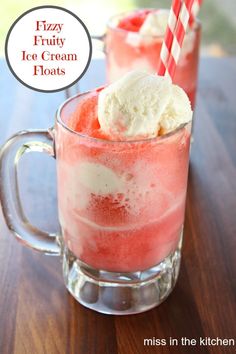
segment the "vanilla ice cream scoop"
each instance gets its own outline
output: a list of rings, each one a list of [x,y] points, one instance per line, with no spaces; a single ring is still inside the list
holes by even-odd
[[[161,10],[154,11],[149,13],[139,31],[140,35],[159,36],[164,36],[166,29],[168,21],[169,14],[169,10],[163,9],[159,9]]]
[[[170,11],[166,9],[161,9],[159,10],[150,12],[147,16],[139,31],[140,35],[144,37],[144,38],[150,36],[163,37],[165,34],[168,22],[169,15]],[[181,51],[181,55],[182,59],[184,57],[193,50],[194,43],[195,37],[195,32],[191,30],[188,30],[186,35],[184,39],[183,45]],[[148,37],[146,40],[148,41]]]
[[[190,102],[184,91],[179,87],[172,84],[170,79],[166,77],[149,74],[141,71],[133,71],[128,73],[119,80],[100,91],[98,101],[98,118],[102,131],[120,140],[133,140],[139,138],[149,138],[156,137],[161,129],[161,133],[167,133],[175,129],[182,124],[192,120],[192,114]]]

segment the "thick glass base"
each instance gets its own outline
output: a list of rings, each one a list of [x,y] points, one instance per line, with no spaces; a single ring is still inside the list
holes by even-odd
[[[73,296],[77,300],[83,305],[98,312],[107,314],[120,315],[134,314],[146,311],[158,305],[166,299],[173,289],[178,277],[181,257],[181,239],[177,249],[173,252],[160,263],[153,267],[144,271],[128,273],[120,273],[96,270],[80,261],[65,247],[63,257],[63,272],[66,285],[69,291]]]

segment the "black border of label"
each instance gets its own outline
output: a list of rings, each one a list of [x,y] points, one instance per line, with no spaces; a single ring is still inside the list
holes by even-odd
[[[62,91],[72,86],[82,78],[86,72],[90,64],[92,56],[92,42],[90,34],[87,28],[82,20],[75,14],[69,10],[59,6],[49,5],[43,5],[45,6],[40,6],[32,8],[28,10],[22,14],[14,21],[9,30],[6,37],[5,44],[5,55],[8,67],[15,78],[22,84],[28,88],[29,88],[35,91],[47,93],[50,93]],[[39,9],[43,9],[44,8],[52,8],[67,12],[68,13],[76,18],[80,23],[83,27],[87,35],[89,43],[89,54],[87,63],[84,70],[78,78],[70,84],[64,87],[54,90],[44,90],[33,87],[27,84],[18,77],[14,71],[10,63],[8,56],[8,43],[11,32],[18,21],[23,17],[29,13]]]

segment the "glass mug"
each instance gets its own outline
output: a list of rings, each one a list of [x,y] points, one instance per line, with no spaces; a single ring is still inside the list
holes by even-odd
[[[130,12],[116,15],[108,21],[106,34],[100,37],[93,36],[93,38],[102,41],[104,46],[104,51],[106,55],[106,75],[108,84],[122,77],[127,72],[133,70],[143,70],[153,74],[158,70],[161,46],[164,38],[163,36],[146,35],[144,36],[137,32],[133,32],[116,27],[121,19],[140,10]],[[201,24],[197,21],[193,28],[186,35],[180,58],[173,80],[173,82],[183,88],[188,95],[192,105],[192,109],[194,109],[196,96],[198,73],[199,53],[201,34]]]
[[[111,314],[131,314],[145,311],[158,305],[170,294],[177,280],[181,256],[182,230],[184,218],[189,156],[190,124],[186,124],[165,136],[144,140],[116,142],[89,137],[71,130],[67,124],[72,114],[89,93],[75,95],[63,103],[57,112],[55,126],[47,131],[22,131],[10,138],[1,149],[0,160],[0,193],[4,217],[9,228],[22,243],[45,254],[61,255],[63,262],[63,272],[66,288],[84,306],[102,313]],[[57,235],[38,230],[26,218],[20,202],[17,175],[17,166],[24,152],[46,152],[56,159],[59,219],[61,230]]]

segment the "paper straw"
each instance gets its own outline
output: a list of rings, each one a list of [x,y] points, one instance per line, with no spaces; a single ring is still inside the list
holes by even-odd
[[[173,0],[168,19],[167,29],[166,30],[164,39],[162,45],[160,55],[160,59],[158,71],[158,75],[164,76],[165,72],[166,72],[167,64],[171,47],[173,40],[173,34],[177,24],[177,20],[179,15],[182,0]]]
[[[189,22],[189,26],[192,27],[193,27],[194,24],[197,16],[198,14],[203,1],[204,0],[195,0],[193,4],[190,17]]]
[[[192,7],[195,0],[185,0],[182,4],[177,23],[174,34],[174,36],[168,61],[166,74],[170,76],[173,80],[173,76],[179,59],[182,46],[188,25]]]
[[[184,37],[186,32],[189,21],[191,11],[193,4],[195,0],[184,0],[181,4],[181,6],[177,20],[177,24],[175,26],[174,32],[172,33],[173,37],[172,43],[169,49],[169,55],[165,57],[166,61],[163,63],[165,67],[165,71],[161,71],[161,65],[158,71],[158,75],[162,75],[169,76],[173,81],[173,77],[175,70],[177,64],[179,59]],[[165,43],[165,39],[162,45],[167,47],[167,43],[171,42],[169,37]],[[167,27],[166,33],[170,33]],[[171,13],[170,15],[169,17],[171,17]]]

